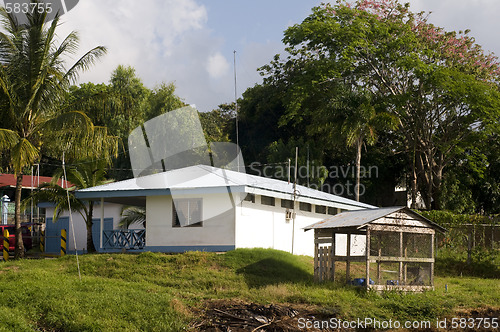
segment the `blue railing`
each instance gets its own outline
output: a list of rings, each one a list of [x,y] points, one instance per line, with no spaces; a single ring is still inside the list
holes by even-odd
[[[104,239],[103,244],[104,249],[140,249],[144,248],[145,244],[145,229],[129,229],[127,230],[103,230]]]

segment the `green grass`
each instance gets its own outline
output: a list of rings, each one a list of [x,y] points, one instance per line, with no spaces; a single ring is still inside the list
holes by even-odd
[[[436,276],[436,291],[419,294],[403,294],[392,292],[381,294],[363,292],[357,288],[334,283],[315,284],[312,280],[312,257],[294,256],[281,251],[258,249],[240,249],[224,254],[193,252],[176,255],[149,253],[135,255],[115,254],[89,255],[79,256],[83,281],[79,281],[75,256],[68,256],[58,259],[28,260],[0,263],[0,331],[31,331],[35,330],[66,331],[170,331],[181,330],[197,318],[192,309],[202,307],[204,302],[216,299],[238,300],[263,304],[276,303],[311,307],[321,313],[346,319],[370,317],[380,319],[414,320],[429,319],[453,315],[454,311],[488,307],[499,308],[498,279],[491,278]]]

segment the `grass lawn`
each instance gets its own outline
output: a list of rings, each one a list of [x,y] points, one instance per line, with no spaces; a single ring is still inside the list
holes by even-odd
[[[480,309],[493,309],[497,313],[500,306],[499,278],[482,278],[466,276],[450,276],[438,269],[435,281],[436,291],[419,294],[403,294],[391,292],[382,294],[368,293],[356,288],[332,283],[316,284],[312,282],[312,257],[293,256],[281,251],[258,249],[240,249],[224,254],[193,252],[174,255],[154,253],[79,255],[82,277],[79,282],[75,256],[53,259],[0,262],[0,331],[171,331],[182,330],[201,319],[200,313],[207,304],[217,300],[249,303],[268,304],[273,303],[312,310],[326,316],[350,319],[371,317],[382,320],[434,320],[438,317],[450,317]]]

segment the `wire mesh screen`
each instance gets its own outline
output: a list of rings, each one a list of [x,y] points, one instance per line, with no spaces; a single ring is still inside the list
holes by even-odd
[[[432,239],[431,234],[406,233],[403,233],[403,242],[404,256],[414,258],[432,258]]]
[[[378,231],[372,231],[370,235],[370,255],[375,256],[387,256],[394,257],[400,255],[400,235],[398,232]]]
[[[431,286],[431,263],[406,263],[404,277],[403,284],[413,286]]]
[[[381,262],[379,263],[370,263],[370,277],[376,285],[399,285],[399,263],[389,262]]]

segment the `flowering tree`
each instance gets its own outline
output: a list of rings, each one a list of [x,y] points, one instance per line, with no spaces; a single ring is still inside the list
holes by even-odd
[[[448,32],[428,22],[428,14],[411,12],[408,4],[402,4],[395,0],[360,0],[353,5],[345,1],[339,1],[334,5],[327,4],[314,8],[312,14],[301,23],[286,29],[283,41],[287,44],[289,55],[284,59],[277,56],[271,64],[261,68],[268,84],[284,84],[288,86],[287,93],[288,109],[281,122],[302,123],[306,114],[318,119],[309,124],[311,128],[327,130],[339,113],[338,102],[346,88],[355,91],[361,90],[372,95],[370,99],[376,103],[375,108],[396,115],[399,124],[396,132],[401,141],[400,149],[407,153],[413,204],[419,191],[428,207],[440,208],[441,187],[445,168],[451,161],[464,156],[464,152],[470,147],[470,138],[489,134],[497,126],[499,115],[499,82],[500,67],[495,55],[485,53],[467,32]]]

